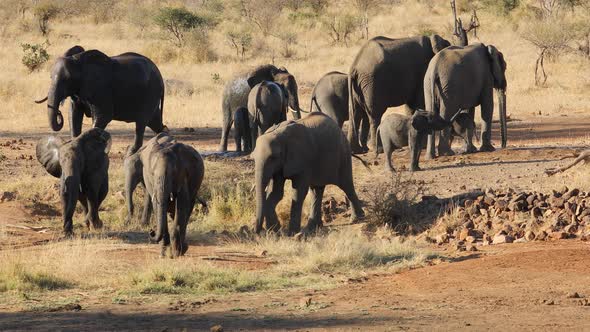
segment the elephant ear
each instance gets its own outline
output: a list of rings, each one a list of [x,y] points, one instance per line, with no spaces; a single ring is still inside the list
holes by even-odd
[[[505,90],[507,85],[505,74],[507,67],[503,54],[499,51],[498,51],[496,47],[492,45],[488,45],[487,50],[489,57],[492,75],[494,79],[494,88],[498,89]]]
[[[59,178],[61,175],[62,171],[59,158],[59,150],[63,143],[61,139],[57,137],[53,136],[49,136],[39,140],[36,146],[36,155],[37,159],[50,175]]]
[[[247,75],[247,82],[250,88],[252,88],[263,81],[273,81],[275,76],[279,69],[273,65],[267,64],[269,65],[263,65],[256,68]]]
[[[441,36],[434,34],[429,37],[430,39],[431,47],[434,54],[436,54],[445,48],[451,45],[450,42],[441,37]]]
[[[82,46],[76,45],[69,49],[64,53],[63,57],[67,57],[72,56],[85,51],[85,50]]]

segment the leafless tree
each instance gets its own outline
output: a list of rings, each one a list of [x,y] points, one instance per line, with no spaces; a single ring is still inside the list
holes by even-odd
[[[454,29],[453,34],[458,40],[458,46],[468,46],[468,33],[473,30],[473,34],[477,39],[477,29],[480,25],[479,19],[477,16],[476,10],[474,9],[471,17],[469,25],[466,30],[463,26],[461,19],[457,17],[455,0],[451,0],[451,7],[454,19]]]

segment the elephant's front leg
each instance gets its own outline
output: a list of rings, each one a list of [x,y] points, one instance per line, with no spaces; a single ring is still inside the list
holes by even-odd
[[[311,187],[312,199],[311,207],[310,209],[310,213],[307,225],[305,229],[308,232],[314,232],[322,226],[322,200],[325,186],[315,186]]]
[[[179,192],[175,200],[170,204],[175,210],[175,216],[172,223],[171,245],[171,256],[174,258],[183,255],[187,251],[188,247],[185,241],[186,226],[189,217],[188,213],[189,203],[188,191],[185,188]]]
[[[291,208],[290,215],[290,221],[288,231],[288,235],[293,235],[299,233],[301,229],[301,225],[302,207],[306,196],[309,189],[309,185],[307,179],[299,177],[292,180],[293,191],[292,196]]]
[[[99,204],[100,206],[99,193],[93,188],[86,191],[86,193],[88,200],[88,218],[94,229],[98,229],[102,228],[102,222],[99,217]]]
[[[134,144],[128,150],[126,155],[127,157],[137,152],[142,145],[145,131],[145,124],[137,122],[136,124],[135,133]]]
[[[428,134],[427,143],[427,145],[426,150],[427,148],[426,157],[424,157],[428,160],[432,160],[435,159],[435,143],[436,131],[432,131],[432,132]]]
[[[489,93],[485,93],[482,98],[482,102],[480,106],[481,110],[482,125],[481,134],[481,138],[482,144],[479,151],[483,151],[487,152],[492,151],[496,151],[491,142],[492,119],[493,115],[493,93],[490,88]]]
[[[469,113],[470,119],[470,123],[466,129],[466,136],[464,137],[465,143],[465,153],[473,153],[477,151],[477,150],[473,143],[474,131],[475,131],[474,118],[475,108],[470,108]]]
[[[451,156],[455,154],[452,149],[451,146],[452,139],[451,132],[451,128],[444,128],[444,129],[440,131],[440,134],[438,146],[438,152],[439,156]]]
[[[379,157],[378,156],[378,145],[377,128],[379,127],[381,119],[378,117],[369,117],[370,125],[370,145],[373,150],[375,154],[375,158]]]
[[[142,220],[142,225],[149,225],[150,218],[153,212],[153,208],[152,201],[149,194],[146,189],[145,193],[144,202],[144,208],[143,208],[141,220]]]
[[[90,219],[89,214],[88,201],[86,195],[82,192],[80,192],[78,198],[78,200],[82,206],[83,210],[83,213],[85,217],[85,223],[88,229],[89,227],[90,229]]]
[[[284,187],[285,179],[280,175],[275,175],[272,180],[272,189],[268,194],[266,199],[265,212],[264,212],[266,219],[266,229],[270,231],[276,231],[280,228],[280,224],[276,212],[276,206],[282,199],[284,195]]]

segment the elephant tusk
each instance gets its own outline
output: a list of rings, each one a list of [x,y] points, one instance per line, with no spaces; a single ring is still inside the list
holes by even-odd
[[[43,103],[48,100],[48,96],[45,97],[39,100],[34,100],[35,103],[39,104]]]

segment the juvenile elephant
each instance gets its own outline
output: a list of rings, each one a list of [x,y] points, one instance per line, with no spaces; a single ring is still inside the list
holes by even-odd
[[[349,119],[349,106],[348,75],[339,71],[334,71],[326,74],[320,78],[313,89],[311,99],[310,111],[314,111],[314,105],[316,111],[324,113],[336,121],[340,128],[343,128],[343,123]],[[360,141],[365,143],[362,148],[366,148],[366,144],[369,127],[368,119],[365,112],[357,112],[358,118],[355,122],[360,128]]]
[[[273,81],[283,86],[287,90],[288,96],[288,104],[292,111],[295,119],[300,119],[302,110],[299,105],[297,83],[293,75],[287,71],[284,67],[277,68],[275,65],[261,65],[248,73],[239,75],[225,85],[222,98],[222,106],[221,108],[223,117],[222,130],[222,135],[219,150],[223,152],[227,150],[227,145],[229,134],[233,120],[233,113],[238,107],[248,107],[248,96],[252,88],[262,81]]]
[[[129,153],[135,152],[142,144],[146,125],[150,127],[154,132],[159,133],[164,129],[162,118],[164,99],[164,83],[160,72],[155,64],[145,56],[129,52],[117,56],[109,57],[98,50],[80,51],[84,49],[80,47],[74,47],[66,52],[65,56],[58,58],[51,71],[51,83],[47,97],[35,102],[40,103],[47,101],[48,116],[51,127],[55,132],[61,130],[63,126],[63,117],[59,109],[60,103],[68,97],[72,97],[74,105],[71,110],[70,120],[72,138],[78,136],[81,131],[84,114],[91,114],[93,118],[93,126],[103,129],[113,120],[136,123],[135,136],[135,141]]]
[[[155,207],[156,217],[158,226],[157,231],[150,231],[150,238],[156,242],[162,241],[162,248],[161,255],[164,256],[169,245],[171,246],[170,256],[174,258],[183,255],[188,250],[188,245],[185,240],[186,228],[196,201],[199,201],[206,208],[205,202],[198,197],[198,192],[204,177],[204,163],[199,153],[190,146],[178,142],[163,132],[150,140],[145,147],[125,159],[125,186],[129,215],[133,214],[132,194],[138,183],[142,182],[146,190],[146,198],[143,217],[143,222],[147,224],[152,206]],[[173,219],[171,235],[168,228],[167,214]]]
[[[68,236],[73,235],[73,216],[77,202],[81,202],[85,215],[85,223],[89,228],[91,223],[95,229],[102,228],[102,223],[99,217],[99,208],[108,191],[108,175],[109,161],[108,154],[111,144],[111,137],[109,133],[99,128],[94,128],[85,132],[73,140],[64,143],[58,137],[52,136],[41,139],[36,146],[36,155],[37,159],[51,175],[60,179],[60,193],[62,205],[63,226],[64,233]]]
[[[378,136],[382,143],[387,162],[386,166],[391,172],[395,171],[391,158],[392,151],[409,145],[411,158],[409,170],[416,171],[420,169],[418,163],[420,151],[425,147],[428,133],[437,128],[443,128],[449,126],[453,127],[453,133],[457,136],[464,137],[467,128],[472,128],[473,122],[468,112],[459,112],[448,122],[441,118],[423,111],[416,111],[413,116],[395,113],[385,116],[377,130]]]
[[[309,220],[306,229],[311,231],[322,225],[321,216],[322,196],[326,185],[335,184],[343,190],[350,201],[353,207],[351,218],[355,220],[365,216],[354,188],[350,147],[344,135],[336,123],[325,114],[314,112],[304,119],[284,122],[271,128],[263,135],[258,138],[254,153],[257,208],[255,228],[256,234],[262,230],[264,220],[266,220],[266,230],[278,230],[279,224],[275,208],[283,196],[285,179],[292,180],[293,194],[288,234],[294,234],[300,232],[302,205],[310,187],[313,197]],[[272,179],[272,189],[267,194],[266,189]]]
[[[255,149],[256,138],[264,133],[270,127],[281,122],[286,121],[287,101],[287,91],[280,85],[270,81],[263,81],[252,88],[249,94],[248,101],[248,109],[250,120],[250,128],[252,140]]]
[[[238,152],[242,152],[242,141],[244,144],[244,151],[248,152],[252,152],[252,139],[250,127],[249,113],[247,107],[239,107],[234,113],[234,131],[236,147]]]
[[[491,134],[494,103],[493,98],[493,89],[497,91],[499,107],[501,132],[501,145],[505,148],[507,141],[506,105],[506,89],[507,83],[505,74],[506,64],[502,53],[493,46],[478,43],[463,47],[452,46],[438,53],[430,63],[424,79],[424,90],[426,105],[426,110],[439,114],[445,119],[449,119],[461,109],[471,109],[479,105],[481,109],[482,126],[480,151],[495,151],[491,141]],[[441,132],[438,149],[439,155],[453,155],[450,145],[450,129],[446,129]],[[435,139],[432,133],[428,139],[428,157],[434,158],[435,154],[434,143]],[[472,143],[473,130],[469,130],[467,134],[468,146],[467,152],[474,152],[475,148]],[[475,114],[471,113],[472,119]]]
[[[446,47],[450,46],[450,42],[437,35],[397,39],[392,39],[381,36],[373,38],[366,43],[357,54],[349,71],[349,97],[351,126],[349,126],[348,137],[353,153],[361,151],[355,123],[358,117],[357,113],[365,113],[369,119],[371,138],[371,148],[377,151],[377,139],[376,130],[380,123],[382,117],[388,107],[400,106],[405,104],[411,111],[424,108],[424,91],[423,87],[424,77],[429,63],[433,56]]]

